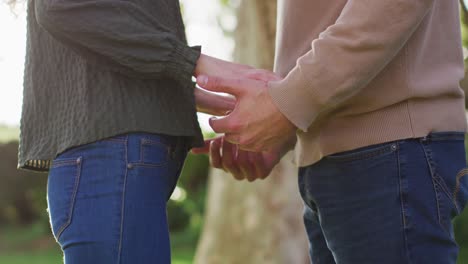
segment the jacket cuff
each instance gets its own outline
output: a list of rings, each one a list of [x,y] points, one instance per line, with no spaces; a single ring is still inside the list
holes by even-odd
[[[167,66],[166,71],[171,78],[178,80],[184,80],[182,81],[190,80],[194,73],[196,68],[197,62],[201,54],[201,46],[189,47],[183,44],[176,43],[174,45],[174,49],[171,55]]]
[[[275,82],[269,82],[268,86],[269,93],[274,103],[278,108],[280,112],[286,116],[291,122],[306,133],[308,129],[317,116],[318,112],[317,105],[314,104],[311,94],[307,90],[307,82],[299,68],[296,67],[293,71],[290,72],[286,78],[281,81]]]

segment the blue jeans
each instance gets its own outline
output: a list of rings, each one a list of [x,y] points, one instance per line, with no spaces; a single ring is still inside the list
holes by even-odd
[[[460,213],[467,202],[468,194],[468,184],[463,133],[434,133],[424,138],[403,140],[371,146],[328,156],[317,163],[299,170],[299,188],[305,204],[304,220],[310,243],[310,255],[313,264],[408,264],[456,264],[458,248],[455,242],[451,221],[453,217]]]
[[[119,264],[170,263],[170,248],[168,227],[166,213],[166,203],[174,189],[188,149],[184,138],[142,133],[133,133],[103,140],[71,149],[61,154],[54,160],[49,174],[47,196],[51,225],[54,236],[64,252],[64,260],[66,264]]]

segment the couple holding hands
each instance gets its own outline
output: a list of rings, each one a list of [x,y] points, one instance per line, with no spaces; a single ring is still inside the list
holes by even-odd
[[[47,196],[52,231],[63,251],[66,264],[113,263],[171,263],[165,204],[175,188],[187,151],[209,152],[213,166],[227,170],[238,180],[264,179],[287,151],[294,149],[299,176],[291,175],[291,180],[297,180],[305,206],[304,221],[309,240],[312,263],[390,263],[455,263],[458,251],[450,219],[463,210],[468,196],[464,142],[466,127],[464,94],[459,85],[464,73],[457,0],[381,0],[279,1],[275,73],[216,59],[201,53],[200,48],[187,46],[179,4],[177,0],[131,1],[103,0],[29,0],[28,5],[28,38],[18,167],[49,173]],[[198,111],[220,116],[209,121],[220,137],[203,142],[196,115]],[[197,79],[198,89],[192,82],[193,75]]]

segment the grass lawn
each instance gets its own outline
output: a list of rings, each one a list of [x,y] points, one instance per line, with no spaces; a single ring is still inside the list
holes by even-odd
[[[26,251],[22,252],[20,251],[10,252],[0,252],[0,264],[53,264],[58,263],[56,264],[62,263],[62,257],[60,251],[53,249],[49,249],[45,250]]]
[[[8,253],[6,252],[0,252],[0,264],[49,264],[62,263],[62,255],[59,249],[52,249],[41,250],[27,251],[17,251]],[[190,248],[184,249],[185,248],[179,249],[175,248],[173,254],[173,264],[192,264],[194,252]]]
[[[62,263],[62,253],[49,232],[48,228],[37,224],[26,228],[10,227],[12,228],[0,228],[0,264],[58,264]],[[193,263],[193,258],[195,253],[196,241],[189,235],[180,233],[173,235],[172,248],[172,264],[189,264]]]
[[[48,227],[43,224],[35,224],[24,228],[16,227],[4,227],[0,228],[0,264],[24,264],[28,263],[39,264],[47,264],[62,263],[62,256],[60,251],[51,235],[49,234]]]
[[[459,257],[457,263],[458,264],[467,264],[468,262],[468,248],[466,247],[464,248],[462,248],[459,253]]]

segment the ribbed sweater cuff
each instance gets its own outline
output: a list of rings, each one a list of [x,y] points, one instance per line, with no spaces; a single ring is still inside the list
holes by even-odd
[[[167,67],[167,71],[169,76],[176,80],[186,82],[186,80],[190,80],[193,75],[195,71],[196,65],[201,53],[201,47],[199,46],[189,47],[183,44],[175,43],[174,45],[174,49],[170,57]]]
[[[307,82],[299,69],[297,68],[290,72],[286,78],[278,82],[269,82],[269,92],[274,104],[278,107],[279,111],[285,115],[290,121],[303,131],[306,132],[309,127],[318,114],[317,106],[314,104],[312,96],[307,90]]]

